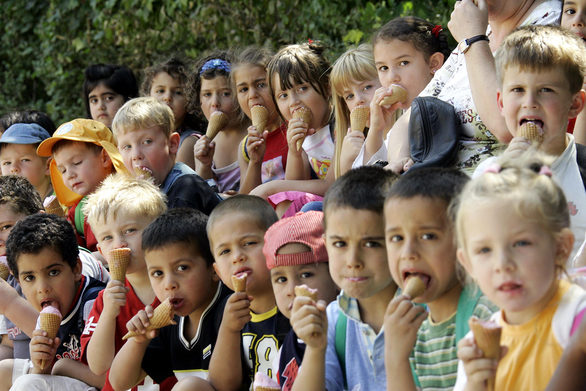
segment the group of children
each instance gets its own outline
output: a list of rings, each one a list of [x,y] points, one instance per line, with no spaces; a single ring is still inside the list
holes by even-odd
[[[415,168],[400,176],[374,163],[386,159],[385,133],[422,90],[450,54],[442,28],[410,16],[390,21],[376,33],[373,48],[364,45],[348,50],[330,67],[318,42],[286,46],[273,56],[251,47],[236,55],[222,50],[202,59],[191,74],[177,59],[148,70],[140,99],[130,82],[123,91],[117,86],[135,78],[126,67],[88,67],[84,88],[89,119],[74,119],[53,130],[24,120],[10,125],[0,138],[0,251],[12,274],[0,282],[0,314],[4,314],[0,352],[0,390],[92,389],[230,390],[251,389],[260,383],[285,390],[433,389],[484,390],[493,382],[496,390],[584,389],[586,292],[568,278],[567,268],[582,265],[586,195],[580,163],[581,147],[566,133],[568,120],[579,116],[585,101],[586,50],[581,39],[559,27],[531,26],[512,32],[495,55],[500,85],[497,100],[513,139],[501,157],[481,163],[473,179],[454,168]],[[468,324],[471,317],[494,322],[502,329],[499,358],[486,358]],[[228,121],[215,139],[196,132],[189,113],[198,112],[209,120],[220,110]],[[116,249],[129,248],[130,260],[124,279],[111,279],[103,266],[113,266]],[[52,307],[63,315],[56,337],[36,325],[38,314]],[[351,110],[369,106],[368,132],[349,128]],[[171,324],[155,328],[155,310],[170,305]],[[519,132],[526,123],[537,125],[542,139],[533,142]],[[267,109],[264,122],[247,126],[257,105]],[[420,280],[424,292],[414,295],[403,291],[413,278]],[[396,84],[405,89],[406,98],[389,105],[382,100],[397,93]],[[565,19],[582,9],[581,2],[565,1]]]

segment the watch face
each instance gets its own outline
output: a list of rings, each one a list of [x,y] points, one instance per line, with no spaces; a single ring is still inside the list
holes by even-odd
[[[458,50],[462,53],[465,53],[469,47],[469,46],[466,39],[464,40],[462,40],[457,46]]]

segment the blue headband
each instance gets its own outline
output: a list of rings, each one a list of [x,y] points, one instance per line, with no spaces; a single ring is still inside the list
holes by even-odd
[[[224,60],[220,59],[212,59],[208,61],[202,66],[202,67],[199,73],[200,77],[204,71],[219,69],[225,71],[226,73],[230,73],[231,69],[231,67],[230,63]]]

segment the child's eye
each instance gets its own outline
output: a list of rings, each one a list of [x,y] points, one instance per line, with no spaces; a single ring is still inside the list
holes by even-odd
[[[382,65],[378,67],[378,71],[380,72],[384,72],[388,70],[388,67],[386,65]]]
[[[20,162],[30,162],[30,159],[26,158],[24,158],[20,160],[22,161]]]
[[[33,282],[35,278],[33,277],[35,276],[30,275],[26,275],[23,279],[24,281],[29,282]]]
[[[567,8],[569,9],[564,10],[564,13],[568,15],[572,15],[576,13],[577,12],[573,9],[571,8]]]
[[[549,93],[549,92],[553,92],[555,91],[551,88],[547,87],[544,87],[540,89],[540,92],[544,92]]]
[[[257,84],[257,88],[262,89],[263,89],[267,87],[267,83],[265,82],[260,82]]]
[[[345,241],[337,240],[332,243],[333,246],[338,248],[342,248],[346,246],[346,242]]]
[[[273,281],[278,284],[282,284],[286,283],[287,279],[287,278],[283,276],[280,276],[278,277]]]
[[[354,98],[354,94],[348,94],[344,99],[347,101],[349,101]]]
[[[481,247],[474,251],[478,254],[487,254],[492,250],[488,247]]]
[[[369,90],[373,88],[373,85],[369,84],[365,86],[364,86],[363,90],[365,91]]]
[[[300,278],[302,279],[306,279],[310,278],[314,276],[314,273],[310,272],[304,272],[300,274]]]
[[[225,91],[224,93],[223,91],[223,96],[225,97],[229,97],[231,96],[231,92],[229,91]]]
[[[49,269],[48,275],[51,276],[58,276],[60,274],[60,270],[56,269],[51,269],[50,271]]]
[[[156,89],[155,92],[157,94],[162,94],[166,91],[163,89]]]
[[[3,161],[2,164],[4,166],[8,166],[12,164],[10,161]]]
[[[7,225],[0,226],[0,232],[3,232],[11,229],[14,226],[11,224],[5,224]]]
[[[76,166],[80,165],[83,161],[84,160],[79,160],[81,161],[73,162],[73,165]]]
[[[124,151],[126,151],[130,150],[131,146],[129,145],[124,145],[120,148]]]
[[[137,229],[132,227],[133,228],[128,228],[123,232],[126,234],[128,234],[133,233],[137,231]]]
[[[109,102],[113,101],[115,97],[112,95],[107,95],[106,97],[105,95],[105,99],[108,103]]]
[[[403,240],[403,237],[400,235],[393,235],[388,238],[389,243],[390,242],[399,242]]]
[[[175,95],[180,96],[182,96],[183,95],[183,91],[181,90],[176,90],[175,93]]]
[[[143,142],[144,145],[149,145],[153,142],[152,139],[145,139]]]
[[[159,270],[155,270],[151,272],[151,276],[154,278],[158,278],[162,276],[164,274]]]
[[[110,235],[106,235],[104,236],[103,236],[101,240],[104,241],[112,240],[112,236]]]
[[[90,98],[89,101],[90,104],[96,104],[98,101],[98,99],[96,98]]]
[[[281,93],[277,95],[277,99],[282,100],[283,100],[287,98],[287,94],[285,93]]]
[[[246,93],[248,91],[248,87],[240,87],[242,88],[238,89],[238,93]]]
[[[244,243],[245,248],[247,246],[252,246],[257,244],[259,242],[255,241],[248,241]]]
[[[403,67],[409,64],[410,62],[405,60],[404,61],[400,61],[399,64],[399,66]]]
[[[183,272],[188,270],[189,268],[189,266],[187,265],[179,265],[177,268],[177,270]]]
[[[375,241],[369,240],[365,242],[364,245],[367,248],[373,248],[382,247],[382,244],[377,241]]]
[[[515,247],[522,247],[531,245],[531,242],[527,240],[518,240],[512,245]]]
[[[219,251],[218,255],[220,256],[228,254],[231,251],[228,249],[224,249],[220,251]]]
[[[437,239],[437,235],[433,233],[426,233],[421,235],[421,239],[426,240],[432,240]]]
[[[511,92],[516,93],[520,93],[524,91],[525,90],[521,87],[513,87],[512,89],[511,87]]]

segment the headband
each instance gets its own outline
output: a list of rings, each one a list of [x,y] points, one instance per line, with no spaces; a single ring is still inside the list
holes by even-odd
[[[230,73],[231,71],[231,67],[230,63],[224,60],[220,59],[212,59],[204,63],[199,73],[200,77],[203,74],[201,73],[211,70],[219,69],[225,71],[226,73]]]

